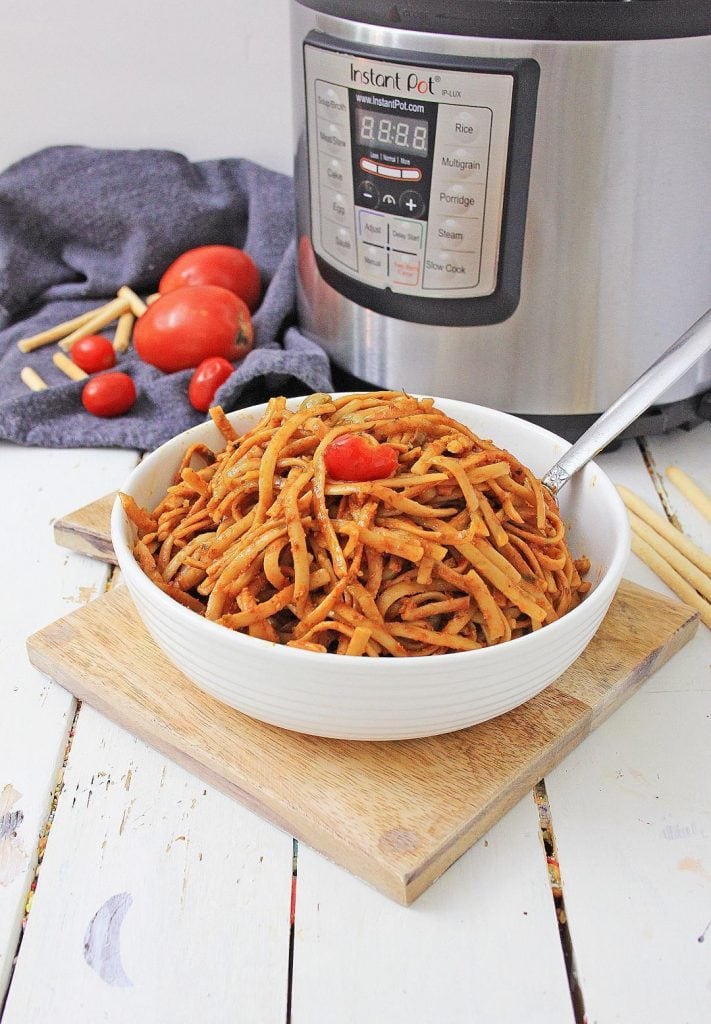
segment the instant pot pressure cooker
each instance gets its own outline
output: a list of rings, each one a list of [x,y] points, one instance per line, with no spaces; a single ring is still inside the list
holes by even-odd
[[[547,422],[560,432],[574,437],[711,305],[711,3],[691,0],[468,0],[389,2],[370,0],[292,0],[295,114],[297,139],[298,300],[301,329],[325,348],[337,366],[372,385],[468,400]],[[636,428],[648,432],[711,417],[711,354],[680,380]]]

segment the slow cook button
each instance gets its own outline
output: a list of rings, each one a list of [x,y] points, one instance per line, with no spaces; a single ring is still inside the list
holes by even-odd
[[[345,135],[343,129],[336,124],[319,119],[317,123],[318,143],[319,149],[325,154],[339,158],[347,155],[348,147]]]
[[[481,217],[483,213],[485,190],[484,185],[468,184],[443,184],[442,187],[433,187],[430,201],[431,213],[447,216],[468,217]]]
[[[478,218],[450,217],[451,218],[436,217],[429,220],[429,237],[436,245],[445,246],[449,249],[465,252],[479,252],[481,247],[482,221]]]
[[[323,218],[322,223],[322,243],[326,252],[354,270],[357,269],[357,258],[353,231],[345,227],[341,227]]]
[[[378,280],[384,280],[387,275],[387,255],[386,250],[362,243],[360,243],[361,271],[368,277]]]
[[[478,282],[479,270],[479,254],[456,253],[442,250],[427,255],[425,259],[423,279],[423,287],[427,289],[446,290],[454,289],[473,288]]]
[[[348,124],[348,110],[347,91],[343,88],[336,87],[321,81],[316,81],[316,105],[318,117],[344,125]]]
[[[359,213],[358,224],[359,236],[363,241],[385,246],[387,242],[387,223],[384,215],[360,210]]]
[[[419,256],[410,254],[405,254],[391,251],[390,256],[390,277],[393,284],[415,286],[419,283],[420,261]]]

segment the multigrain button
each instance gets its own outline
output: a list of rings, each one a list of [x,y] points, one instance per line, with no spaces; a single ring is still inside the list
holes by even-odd
[[[373,213],[360,210],[358,216],[358,221],[359,235],[364,241],[383,246],[387,244],[387,222],[386,217],[382,214]]]
[[[435,166],[441,177],[446,180],[467,180],[484,182],[486,178],[488,159],[486,147],[459,147],[445,146],[437,154],[435,160]]]
[[[430,243],[436,246],[445,246],[449,249],[468,252],[478,252],[481,246],[482,228],[482,220],[477,218],[451,217],[453,218],[433,217],[429,219],[429,235]]]
[[[427,289],[448,290],[471,288],[478,284],[479,270],[479,254],[473,254],[440,250],[426,253],[423,276],[423,287]]]
[[[347,93],[345,89],[336,87],[321,81],[316,81],[316,109],[319,117],[344,125],[348,123],[348,110]]]
[[[341,157],[347,154],[348,147],[345,135],[343,129],[332,122],[322,121],[320,118],[317,122],[318,146],[321,151],[330,156]]]
[[[482,216],[483,211],[485,189],[483,185],[473,184],[453,184],[445,183],[438,187],[433,187],[430,198],[431,214],[448,215],[466,217]]]
[[[415,286],[419,283],[420,260],[417,255],[406,254],[390,251],[390,277],[393,284]]]

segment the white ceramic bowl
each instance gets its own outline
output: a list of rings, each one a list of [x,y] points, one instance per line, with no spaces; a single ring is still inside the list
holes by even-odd
[[[132,555],[133,531],[118,499],[112,513],[112,541],[123,576],[145,625],[172,662],[209,695],[259,720],[304,733],[356,740],[404,739],[450,732],[495,717],[527,701],[560,676],[584,649],[600,625],[622,577],[629,550],[629,529],[626,511],[612,483],[593,462],[568,483],[560,497],[573,554],[590,556],[592,589],[581,604],[559,620],[535,632],[491,648],[409,659],[358,658],[296,650],[237,633],[192,613],[159,590],[140,569]],[[500,447],[506,448],[541,477],[570,445],[548,431],[504,413],[458,401],[437,399],[436,406]],[[144,460],[131,474],[123,490],[150,509],[164,496],[187,445],[200,441],[219,451],[225,443],[210,420],[168,441]],[[264,405],[230,414],[229,419],[240,435],[256,423]],[[293,409],[301,399],[288,403]]]

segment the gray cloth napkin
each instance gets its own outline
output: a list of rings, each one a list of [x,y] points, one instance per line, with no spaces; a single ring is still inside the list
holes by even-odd
[[[110,299],[124,283],[143,295],[155,291],[162,272],[178,254],[194,246],[217,243],[246,248],[261,271],[265,297],[254,317],[255,347],[219,391],[216,399],[227,411],[265,400],[269,395],[330,391],[333,387],[328,359],[321,349],[295,328],[295,262],[293,188],[291,179],[240,158],[193,163],[178,153],[153,150],[98,150],[82,147],[54,147],[38,152],[0,173],[0,439],[31,445],[58,447],[125,447],[150,450],[177,433],[205,419],[188,403],[187,390],[192,370],[164,374],[140,360],[131,349],[118,358],[117,368],[133,377],[139,394],[135,405],[125,416],[102,420],[86,413],[81,403],[82,382],[70,382],[52,363],[54,344],[23,355],[15,343]],[[24,365],[33,366],[48,385],[46,392],[30,392],[19,378]]]

